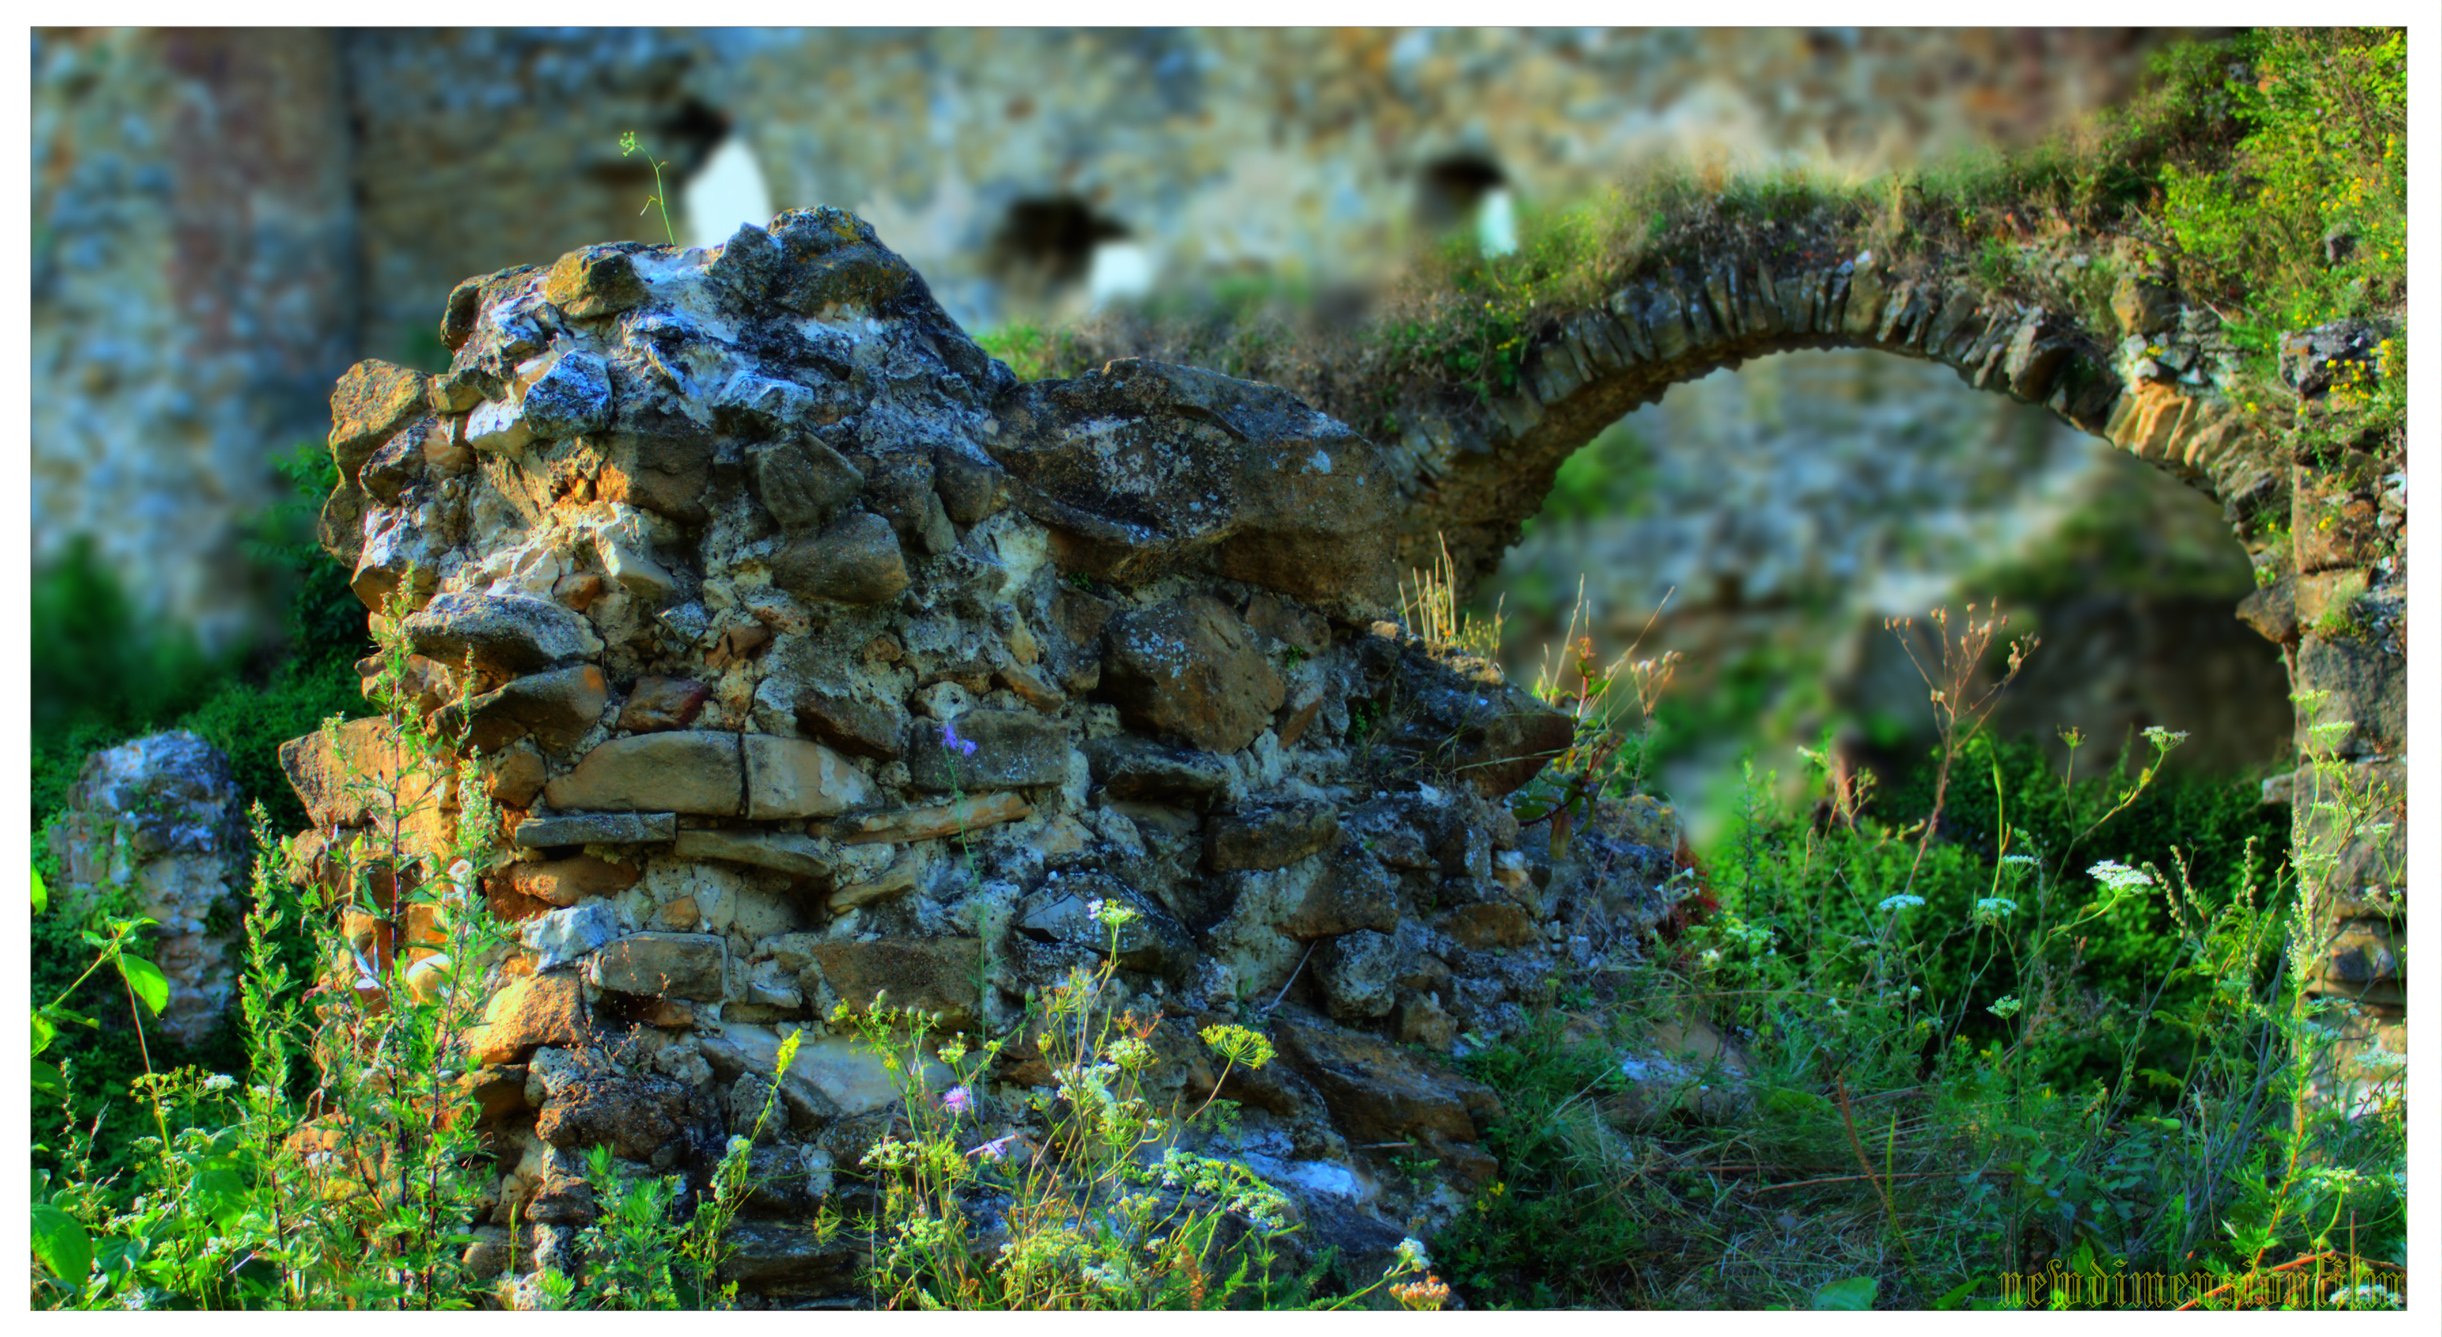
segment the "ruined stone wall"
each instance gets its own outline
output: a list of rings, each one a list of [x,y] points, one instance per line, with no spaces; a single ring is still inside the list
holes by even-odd
[[[38,30],[33,37],[32,446],[33,551],[38,562],[57,556],[74,536],[87,536],[143,608],[185,620],[216,646],[246,635],[257,615],[240,546],[244,525],[275,496],[274,454],[322,436],[321,390],[348,361],[355,341],[358,277],[347,108],[331,35],[300,30],[115,32]]]
[[[1513,541],[1564,457],[1633,406],[1742,359],[1805,348],[1869,348],[1945,365],[2210,491],[2269,576],[2250,618],[2348,725],[2301,734],[2371,774],[2399,766],[2406,718],[2397,644],[2405,559],[2375,542],[2405,503],[2387,474],[2295,467],[2224,392],[2235,357],[2212,317],[2132,274],[2101,316],[1984,289],[1942,248],[1877,263],[1829,209],[1632,262],[1600,299],[1543,326],[1510,397],[1409,404],[1395,433],[1369,440],[1276,387],[1125,357],[1076,379],[1021,383],[965,336],[909,267],[848,213],[789,213],[710,251],[612,244],[460,284],[440,326],[453,363],[438,377],[367,361],[340,381],[331,444],[344,480],[324,511],[325,541],[411,651],[430,706],[463,724],[503,820],[491,907],[520,926],[521,953],[490,966],[488,1023],[471,1044],[503,1168],[494,1219],[534,1223],[525,1258],[590,1213],[579,1151],[598,1142],[653,1168],[703,1164],[760,1100],[749,1078],[787,1029],[883,993],[983,1031],[1013,1020],[1024,994],[1111,950],[1132,1002],[1189,1070],[1193,1026],[1258,1009],[1283,1050],[1283,1066],[1225,1089],[1252,1111],[1223,1149],[1292,1186],[1319,1231],[1363,1257],[1494,1169],[1475,1139],[1488,1097],[1441,1062],[1461,1036],[1514,1033],[1552,974],[1625,950],[1669,900],[1675,823],[1650,804],[1615,805],[1571,841],[1525,829],[1501,801],[1566,744],[1570,725],[1480,661],[1432,650],[1376,618],[1424,534],[1448,542],[1471,578]],[[2310,876],[2340,926],[2323,985],[2387,1042],[2399,1028],[2398,894],[2379,848]],[[785,1080],[793,1161],[815,1185],[882,1127],[890,1101],[843,1037],[823,1035]],[[846,1285],[847,1264],[774,1203],[742,1265],[765,1294],[806,1299]],[[346,754],[379,755],[378,725],[296,741],[283,756],[326,842],[359,819],[329,786]],[[2337,574],[2363,575],[2373,627],[2276,622]],[[1396,1184],[1377,1157],[1416,1144],[1436,1157],[1436,1177]],[[2347,352],[2323,331],[2298,356],[2301,392]],[[2314,537],[2278,542],[2296,488],[2316,497]],[[1125,903],[1139,919],[1106,950],[1093,904]],[[1011,1050],[996,1096],[1047,1080]],[[1362,365],[1334,391],[1370,402]],[[2034,247],[2031,273],[2077,259]]]
[[[349,63],[386,96],[367,100],[385,144],[378,174],[406,185],[423,165],[461,179],[478,163],[516,166],[486,179],[521,202],[545,180],[582,202],[614,179],[641,203],[634,163],[613,166],[615,128],[637,128],[686,169],[724,134],[749,147],[779,206],[836,203],[872,220],[925,275],[952,316],[970,327],[1075,315],[1089,298],[1089,250],[1100,240],[1138,248],[1153,293],[1195,294],[1220,278],[1364,288],[1442,228],[1471,226],[1474,203],[1496,185],[1525,205],[1575,203],[1661,158],[1738,167],[1804,164],[1861,175],[1989,146],[2023,143],[2123,96],[2172,30],[1049,29],[759,30],[638,35],[384,34],[353,39]],[[420,291],[518,254],[548,254],[603,235],[659,239],[657,222],[624,212],[613,229],[570,236],[558,225],[581,205],[554,202],[540,215],[491,219],[451,210],[394,226],[400,258],[430,257],[424,273],[385,273],[391,293]],[[543,83],[606,100],[616,112],[575,120],[440,93],[470,84],[489,91]],[[1029,203],[1082,208],[1051,236],[1021,226]],[[387,92],[401,87],[433,91],[390,108]]]
[[[887,1125],[894,1092],[825,1015],[877,997],[941,1013],[952,1028],[1002,1034],[1032,992],[1108,951],[1096,901],[1138,912],[1115,948],[1124,1005],[1149,1018],[1172,1081],[1200,1072],[1196,1028],[1259,1015],[1283,1058],[1222,1088],[1247,1111],[1223,1148],[1293,1192],[1321,1240],[1373,1258],[1492,1170],[1476,1139],[1491,1096],[1445,1066],[1457,1037],[1513,1034],[1553,974],[1623,951],[1665,907],[1677,851],[1670,814],[1651,804],[1611,805],[1561,849],[1500,802],[1568,741],[1572,726],[1478,661],[1439,654],[1381,622],[1391,574],[1377,519],[1398,493],[1385,451],[1278,390],[1177,366],[1125,361],[1075,381],[1020,384],[945,316],[920,278],[850,214],[796,211],[707,251],[610,245],[462,284],[442,320],[452,365],[437,377],[367,361],[339,382],[331,444],[345,479],[326,510],[325,540],[411,651],[426,706],[463,725],[502,820],[489,905],[518,926],[522,951],[480,966],[490,1009],[469,1053],[501,1168],[493,1233],[521,1222],[518,1258],[557,1257],[592,1211],[582,1157],[599,1142],[633,1165],[700,1170],[753,1121],[779,1036],[801,1026],[812,1036],[782,1086],[790,1127],[768,1154],[794,1176],[750,1212],[737,1274],[766,1298],[809,1300],[853,1286],[852,1260],[814,1237],[805,1205]],[[290,743],[282,757],[318,828],[301,842],[301,867],[372,818],[337,779],[385,765],[384,724],[372,719]],[[1018,1118],[1022,1091],[1051,1079],[1018,1036],[983,1099]],[[1444,1168],[1426,1184],[1387,1175],[1383,1156],[1416,1144]]]
[[[84,532],[147,607],[232,640],[261,617],[242,589],[241,527],[276,491],[268,459],[286,443],[320,434],[322,386],[363,355],[437,367],[420,296],[509,262],[611,237],[660,238],[647,164],[617,152],[619,132],[634,129],[669,170],[674,221],[686,233],[685,185],[718,142],[743,143],[781,206],[838,202],[880,222],[964,324],[1061,319],[1088,299],[1095,240],[1131,247],[1154,294],[1195,293],[1219,279],[1362,287],[1416,239],[1458,225],[1495,181],[1525,205],[1575,200],[1661,153],[1861,171],[2028,135],[2121,96],[2167,32],[1302,30],[799,32],[596,30],[38,32],[35,43],[35,514],[39,558]]]

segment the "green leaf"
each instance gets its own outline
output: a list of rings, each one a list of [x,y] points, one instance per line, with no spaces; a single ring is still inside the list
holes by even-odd
[[[81,1288],[91,1271],[92,1249],[90,1238],[80,1223],[66,1211],[48,1204],[37,1203],[32,1206],[31,1244],[34,1256],[48,1271],[72,1288]]]
[[[1812,1308],[1821,1311],[1863,1311],[1872,1309],[1879,1287],[1878,1279],[1871,1277],[1856,1277],[1825,1284],[1813,1293]]]
[[[158,966],[146,959],[121,955],[118,959],[119,970],[132,990],[153,1014],[157,1015],[165,1008],[170,992],[168,981]]]
[[[32,909],[39,914],[47,909],[48,902],[47,887],[38,868],[32,871]]]
[[[34,1060],[30,1065],[30,1084],[35,1092],[48,1095],[57,1095],[64,1089],[61,1071],[56,1065]]]
[[[40,1012],[33,1012],[31,1016],[31,1024],[32,1054],[38,1055],[46,1051],[49,1045],[56,1035],[56,1026]]]

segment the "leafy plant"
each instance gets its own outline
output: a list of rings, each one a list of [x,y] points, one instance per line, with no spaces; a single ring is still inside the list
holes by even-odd
[[[675,247],[677,243],[674,228],[667,212],[666,191],[662,178],[662,168],[667,164],[652,157],[651,153],[642,151],[637,134],[632,130],[621,133],[619,144],[621,157],[626,158],[643,152],[654,178],[654,190],[640,211],[640,215],[647,210],[658,209],[668,244]]]
[[[1146,1077],[1161,1061],[1153,1039],[1155,1024],[1109,1002],[1123,932],[1136,912],[1114,901],[1088,907],[1107,935],[1101,961],[1035,1000],[1017,1034],[1058,1084],[1005,1106],[989,1092],[992,1067],[1009,1053],[1009,1039],[935,1039],[939,1018],[879,1001],[862,1010],[842,1006],[832,1020],[860,1038],[900,1086],[904,1123],[868,1148],[862,1164],[872,1177],[873,1207],[851,1220],[830,1209],[823,1229],[850,1228],[869,1243],[869,1278],[877,1300],[892,1308],[1097,1309],[1225,1308],[1248,1302],[1268,1309],[1296,1301],[1320,1274],[1283,1275],[1283,1245],[1294,1231],[1288,1199],[1240,1163],[1189,1149],[1186,1136],[1219,1102],[1219,1092],[1234,1068],[1261,1069],[1274,1057],[1269,1040],[1240,1026],[1210,1026],[1201,1036],[1222,1067],[1199,1105],[1159,1109],[1147,1094]],[[1390,1287],[1401,1304],[1439,1305],[1421,1249],[1410,1245],[1374,1284],[1322,1306],[1340,1308]]]

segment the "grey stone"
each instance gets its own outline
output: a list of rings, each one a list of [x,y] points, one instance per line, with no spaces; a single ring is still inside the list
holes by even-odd
[[[566,253],[554,264],[544,280],[543,297],[571,318],[585,319],[614,315],[643,303],[648,291],[625,248],[614,245],[597,245]]]
[[[549,970],[578,961],[618,935],[622,929],[617,915],[607,900],[591,899],[574,906],[545,913],[520,924],[519,940],[534,956],[536,970]]]
[[[1285,698],[1285,685],[1243,622],[1210,596],[1195,596],[1115,616],[1105,631],[1107,643],[1100,694],[1117,704],[1123,720],[1138,730],[1171,737],[1211,752],[1230,753],[1248,745],[1266,728]]]
[[[880,705],[816,686],[801,693],[794,704],[794,715],[802,730],[850,755],[879,759],[893,759],[903,754],[906,713],[892,705]]]
[[[795,535],[820,528],[858,495],[864,484],[864,477],[848,459],[815,438],[801,437],[764,446],[753,456],[758,497],[782,529]]]
[[[615,992],[715,1002],[724,996],[727,953],[725,939],[712,935],[649,932],[626,935],[596,953],[587,975],[598,987]]]
[[[596,844],[666,844],[674,840],[677,832],[675,813],[574,812],[542,814],[528,818],[517,826],[512,837],[516,845],[526,848],[548,848]]]
[[[742,748],[745,773],[745,815],[756,820],[780,820],[829,816],[870,801],[873,786],[864,773],[833,750],[811,741],[752,734],[744,735]]]
[[[1208,753],[1170,746],[1140,737],[1120,735],[1090,740],[1083,745],[1092,777],[1112,799],[1183,803],[1198,807],[1207,806],[1227,793],[1231,775],[1223,760]]]
[[[51,888],[54,915],[75,917],[107,886],[125,886],[134,911],[154,920],[141,953],[161,968],[170,985],[169,1001],[157,1020],[161,1035],[178,1045],[197,1044],[219,1024],[236,989],[238,920],[245,909],[249,839],[243,797],[228,759],[195,733],[176,731],[143,737],[87,756],[50,840],[63,880]],[[111,1026],[125,1024],[126,1013],[101,1012]]]
[[[1393,474],[1375,445],[1282,390],[1200,370],[1124,357],[1073,380],[1021,386],[1003,415],[1005,429],[991,451],[1013,477],[1017,507],[1073,540],[1072,558],[1091,574],[1131,583],[1209,562],[1225,575],[1350,612],[1391,602],[1388,516],[1397,508]]]
[[[770,869],[828,885],[835,871],[834,850],[830,842],[795,832],[712,829],[693,829],[680,832],[673,851],[680,858],[717,860]]]
[[[405,620],[402,629],[412,651],[452,666],[471,661],[478,670],[502,678],[516,677],[598,654],[603,647],[582,616],[557,604],[529,597],[456,592],[441,594]]]
[[[912,784],[935,793],[956,790],[975,792],[1065,784],[1071,752],[1066,725],[1056,719],[1026,710],[973,710],[959,715],[947,725],[922,724],[911,727],[906,755]],[[959,743],[949,741],[953,730]]]
[[[833,523],[819,534],[796,542],[772,560],[772,578],[774,585],[808,601],[869,605],[894,600],[909,587],[910,579],[898,537],[887,521],[869,512],[857,512]]]
[[[497,752],[521,737],[531,736],[546,752],[563,752],[577,743],[599,722],[607,697],[607,684],[600,669],[590,664],[583,664],[517,678],[497,690],[468,700],[464,714],[471,730],[471,741],[484,752]],[[453,719],[460,713],[454,705],[450,712]]]
[[[607,740],[586,754],[570,772],[551,781],[544,790],[545,800],[555,808],[566,809],[683,813],[730,816],[741,813],[745,781],[738,734],[706,731],[668,731]]]
[[[1215,816],[1207,827],[1206,864],[1215,872],[1282,867],[1327,848],[1340,831],[1337,813],[1327,802],[1286,803]]]
[[[713,280],[728,289],[734,299],[747,304],[759,302],[777,277],[782,263],[781,248],[766,230],[751,223],[743,223],[713,258],[707,273]]]
[[[934,453],[934,482],[948,519],[960,525],[973,525],[995,513],[1006,503],[1009,484],[1007,472],[996,462],[945,446]]]
[[[597,354],[579,351],[564,354],[526,392],[522,407],[526,425],[536,438],[558,440],[592,433],[609,424],[612,414],[612,387],[606,362]]]
[[[1316,970],[1329,1011],[1336,1020],[1348,1021],[1376,1019],[1388,1016],[1396,1000],[1395,982],[1399,955],[1395,940],[1386,933],[1371,930],[1354,932],[1327,941],[1317,953]]]

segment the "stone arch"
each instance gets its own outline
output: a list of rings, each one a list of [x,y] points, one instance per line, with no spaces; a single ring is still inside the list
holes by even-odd
[[[1398,446],[1406,457],[1403,490],[1414,505],[1399,534],[1401,557],[1417,558],[1445,540],[1463,570],[1487,571],[1540,504],[1561,461],[1610,423],[1678,385],[1770,354],[1809,349],[1868,349],[1951,366],[1969,385],[2044,407],[2060,419],[2204,490],[2222,504],[2235,526],[2280,507],[2289,481],[2271,443],[2205,371],[2183,379],[2168,367],[2206,368],[2230,352],[2215,325],[2159,290],[2131,284],[2120,305],[2160,354],[2130,361],[2118,352],[2122,337],[2026,298],[1985,291],[1977,280],[1938,264],[1913,274],[1886,267],[1862,246],[1823,248],[1845,257],[1827,264],[1792,264],[1736,251],[1630,278],[1599,299],[1547,317],[1520,365],[1517,392],[1471,405],[1440,405],[1402,420]]]
[[[2376,529],[2392,500],[2362,461],[2331,471],[2294,458],[2232,394],[2238,363],[2216,314],[2159,285],[2124,277],[2110,300],[2111,325],[1984,282],[1965,253],[1936,251],[1897,266],[1875,256],[1864,227],[1823,206],[1805,223],[1641,267],[1538,322],[1509,394],[1409,407],[1389,442],[1404,506],[1390,543],[1396,570],[1422,567],[1446,547],[1464,584],[1488,574],[1541,505],[1563,460],[1609,424],[1675,386],[1765,355],[1804,349],[1866,349],[1948,365],[1971,386],[2041,406],[2069,424],[2202,490],[2216,501],[2257,568],[2259,588],[2235,612],[2281,648],[2294,699],[2296,756],[2334,759],[2388,804],[2404,804],[2406,662],[2398,627],[2368,635],[2320,617],[2384,581]],[[2314,872],[2329,929],[2319,974],[2323,992],[2361,1005],[2350,1025],[2381,1037],[2404,1025],[2403,822],[2372,840],[2325,830],[2311,803],[2293,805],[2295,840],[2337,849],[2334,867]],[[1340,391],[1341,404],[1397,402],[1387,384]],[[2306,767],[2267,783],[2267,798],[2287,798],[2313,771]]]

